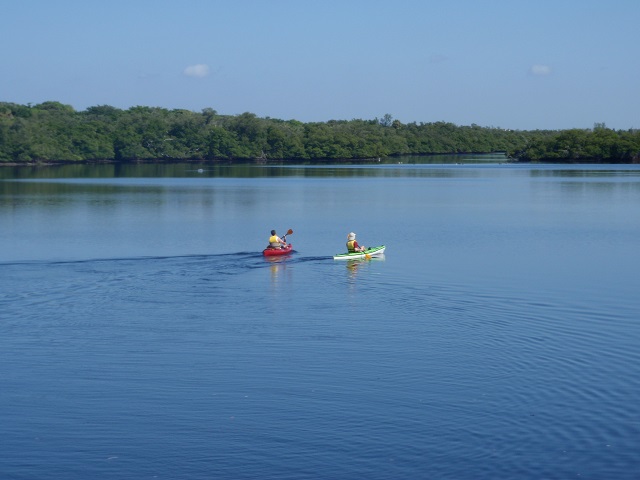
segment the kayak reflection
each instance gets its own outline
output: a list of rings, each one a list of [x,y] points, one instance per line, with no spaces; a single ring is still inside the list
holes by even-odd
[[[367,268],[371,264],[380,261],[385,261],[385,255],[379,255],[379,256],[368,258],[370,259],[364,258],[348,260],[346,262],[346,268],[349,275],[349,279],[355,279],[358,273],[359,269],[363,268]]]
[[[287,268],[287,262],[292,258],[287,256],[267,256],[263,258],[266,262],[270,264],[269,266],[271,277],[271,283],[276,284],[282,280],[282,276]]]

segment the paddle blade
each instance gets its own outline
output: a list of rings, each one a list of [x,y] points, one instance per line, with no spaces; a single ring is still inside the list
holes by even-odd
[[[287,235],[293,234],[293,230],[291,229],[289,229],[286,234]]]

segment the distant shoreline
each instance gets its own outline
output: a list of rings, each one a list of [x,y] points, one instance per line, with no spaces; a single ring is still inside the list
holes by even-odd
[[[257,165],[300,164],[322,164],[333,165],[358,163],[362,164],[367,163],[395,163],[395,159],[410,157],[437,157],[442,156],[459,157],[472,155],[481,156],[493,156],[504,155],[505,161],[509,160],[504,152],[464,152],[459,153],[415,154],[391,155],[383,157],[349,158],[338,159],[330,158],[307,159],[293,158],[279,158],[275,159],[259,158],[248,159],[244,158],[230,160],[225,158],[211,160],[193,159],[167,159],[125,160],[51,160],[16,162],[0,162],[0,166],[28,166],[32,167],[47,166],[78,165],[134,165],[145,164],[149,165],[178,164],[223,165]]]
[[[92,166],[107,165],[159,165],[182,164],[207,165],[279,165],[288,164],[321,165],[378,164],[396,164],[388,157],[382,161],[373,159],[346,159],[342,160],[330,159],[310,160],[288,159],[266,160],[245,160],[233,161],[227,160],[211,161],[176,159],[178,160],[112,161],[56,161],[34,162],[0,162],[0,167],[28,167],[32,168],[74,165]],[[542,159],[534,161],[526,160],[521,160],[505,157],[504,161],[496,163],[524,164],[571,165],[583,164],[590,165],[639,165],[640,161],[620,162],[584,159],[574,159],[570,161],[546,160]],[[449,155],[453,156],[462,154],[439,154],[437,155],[424,155],[425,157],[432,156]]]

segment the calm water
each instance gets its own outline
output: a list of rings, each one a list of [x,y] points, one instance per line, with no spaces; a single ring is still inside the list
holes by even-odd
[[[637,291],[640,266],[640,166],[557,166],[478,163],[459,164],[390,164],[350,166],[279,166],[201,167],[191,165],[0,168],[0,478],[15,479],[504,479],[637,479],[640,471],[640,298]],[[387,244],[386,258],[356,263],[334,262],[330,256],[343,251],[348,231],[356,231],[361,245]],[[260,253],[273,227],[281,233],[293,228],[294,255],[269,262]]]

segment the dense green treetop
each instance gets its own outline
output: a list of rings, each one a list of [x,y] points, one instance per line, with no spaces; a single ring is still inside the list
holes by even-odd
[[[200,161],[265,159],[314,160],[364,159],[403,155],[505,152],[517,161],[559,161],[640,162],[640,130],[615,131],[597,123],[593,129],[554,131],[544,130],[522,131],[474,125],[460,126],[446,122],[418,123],[403,123],[388,114],[379,119],[364,120],[360,119],[305,123],[295,120],[260,118],[249,112],[234,116],[222,115],[209,107],[198,113],[187,110],[137,106],[124,110],[106,105],[94,106],[78,112],[68,105],[50,100],[35,106],[0,102],[0,163],[111,161],[127,162],[169,160]]]

